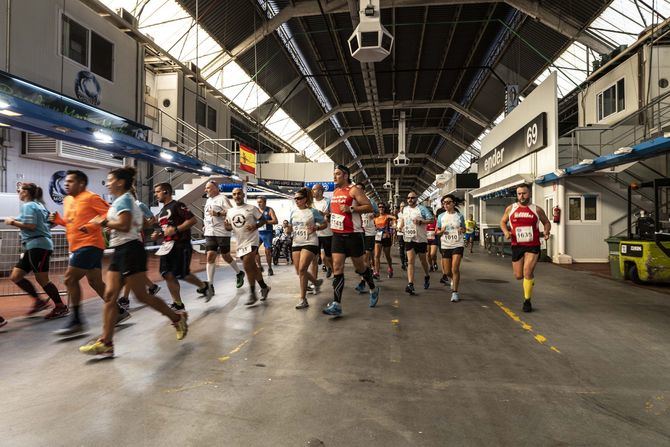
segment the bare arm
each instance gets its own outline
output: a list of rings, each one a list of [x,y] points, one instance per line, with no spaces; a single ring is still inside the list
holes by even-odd
[[[264,223],[273,225],[278,224],[278,220],[275,213],[274,209],[271,208],[270,211],[270,220],[266,222]]]
[[[544,238],[545,240],[549,239],[551,230],[551,224],[545,213],[543,209],[538,206],[537,208],[538,214],[538,216],[543,225],[544,229]]]
[[[503,232],[506,239],[511,239],[511,234],[507,227],[507,226],[509,219],[509,213],[511,209],[511,205],[505,209],[505,211],[500,222],[500,227]]]
[[[353,206],[353,212],[360,213],[369,213],[373,212],[373,207],[369,199],[361,189],[355,188],[350,189],[350,194],[352,194],[352,198],[354,198],[359,205]]]

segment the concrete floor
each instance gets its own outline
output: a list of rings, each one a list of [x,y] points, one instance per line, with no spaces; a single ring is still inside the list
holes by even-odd
[[[83,340],[59,341],[51,334],[64,320],[19,319],[0,330],[1,446],[453,446],[572,445],[595,446],[670,446],[670,296],[547,264],[538,265],[535,303],[536,313],[521,314],[521,285],[513,280],[509,260],[476,253],[463,262],[462,302],[453,304],[434,273],[432,288],[412,298],[403,293],[404,279],[383,280],[380,304],[375,310],[367,308],[367,295],[355,295],[352,275],[345,285],[344,318],[332,319],[319,312],[332,295],[328,285],[307,311],[296,311],[296,280],[292,267],[279,266],[268,282],[274,288],[266,305],[245,309],[246,289],[236,295],[229,268],[217,272],[217,296],[207,305],[188,287],[185,301],[190,314],[190,333],[181,343],[163,317],[147,309],[137,310],[116,336],[116,359],[95,362],[76,351]],[[84,308],[93,332],[99,329],[101,302],[92,299]]]

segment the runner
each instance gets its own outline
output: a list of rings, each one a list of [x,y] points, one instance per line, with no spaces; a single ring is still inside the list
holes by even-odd
[[[449,284],[449,278],[447,277],[447,273],[444,268],[444,263],[441,259],[440,266],[442,273],[442,275],[439,282],[445,285]],[[435,213],[437,223],[440,219],[440,215],[445,212],[444,204],[440,204],[442,205],[437,209]],[[440,241],[437,245],[441,245]],[[441,247],[440,249],[440,256],[441,254]]]
[[[531,194],[530,185],[522,184],[516,188],[517,202],[507,207],[501,220],[500,225],[506,239],[511,239],[513,272],[517,280],[523,280],[524,301],[522,309],[525,312],[532,312],[531,300],[534,283],[534,270],[540,254],[540,237],[539,222],[543,224],[545,241],[550,237],[551,224],[542,208],[531,203]],[[512,230],[508,228],[508,223]]]
[[[102,261],[105,245],[101,227],[90,223],[92,219],[99,216],[104,217],[107,213],[109,206],[99,195],[87,190],[88,178],[84,172],[77,170],[71,170],[66,172],[64,183],[64,188],[67,194],[63,203],[63,217],[56,213],[50,213],[49,220],[53,224],[65,226],[67,239],[70,252],[69,264],[64,276],[64,280],[69,298],[69,306],[72,313],[70,321],[64,328],[55,332],[58,336],[73,336],[84,332],[87,327],[80,312],[81,290],[79,282],[85,275],[89,284],[102,299],[104,295],[105,285],[102,279]],[[119,308],[117,324],[131,317],[125,309]]]
[[[5,218],[5,224],[19,228],[23,251],[19,260],[11,272],[10,279],[33,299],[34,303],[28,314],[32,315],[47,308],[50,298],[56,306],[44,319],[53,319],[66,316],[69,312],[68,307],[62,302],[58,289],[49,279],[49,261],[54,248],[48,220],[49,214],[43,203],[42,197],[43,195],[42,188],[33,183],[22,183],[19,189],[19,198],[23,203],[20,209],[20,215],[16,218]],[[33,272],[36,280],[47,295],[47,299],[41,300],[32,282],[25,278],[29,272]]]
[[[261,288],[261,301],[265,301],[271,289],[264,281],[259,267],[256,262],[256,258],[260,238],[258,229],[266,224],[262,213],[259,209],[252,205],[245,203],[245,192],[240,188],[235,188],[232,192],[232,196],[235,203],[234,207],[228,210],[226,221],[226,228],[233,231],[237,242],[237,256],[242,259],[244,269],[248,278],[250,289],[250,294],[249,298],[245,304],[249,307],[254,304],[259,300],[254,289],[257,282]]]
[[[215,293],[213,284],[216,267],[216,262],[217,254],[221,254],[222,258],[231,266],[236,273],[236,287],[241,288],[244,283],[245,273],[239,269],[236,260],[233,259],[230,253],[231,232],[225,226],[225,220],[227,212],[233,206],[226,196],[220,193],[218,184],[213,180],[209,180],[204,188],[208,198],[205,204],[203,220],[204,224],[204,231],[207,262],[206,270],[207,272],[207,285],[210,291],[204,290],[198,290],[199,293],[206,294],[206,302],[208,302]]]
[[[404,236],[403,229],[403,221],[402,214],[405,207],[405,202],[400,202],[399,209],[397,214],[396,225],[396,232],[400,258],[401,262],[401,267],[404,272],[407,268],[407,254],[405,248]]]
[[[322,184],[318,183],[312,187],[313,201],[313,208],[319,211],[326,221],[327,227],[323,230],[317,231],[318,238],[321,257],[326,273],[326,278],[332,277],[332,254],[331,250],[333,233],[328,223],[330,219],[330,199],[323,197],[324,189]],[[318,255],[312,263],[312,274],[316,279],[318,276]]]
[[[332,242],[333,266],[333,280],[334,300],[322,312],[328,315],[338,316],[342,314],[341,302],[344,285],[344,263],[347,257],[350,257],[354,265],[356,273],[364,278],[369,287],[369,307],[375,307],[378,301],[380,289],[375,285],[371,269],[365,263],[364,231],[362,225],[361,213],[368,213],[372,211],[372,205],[362,190],[351,185],[350,172],[346,166],[338,165],[334,171],[334,182],[336,187],[331,202],[331,227],[334,234]]]
[[[438,272],[437,260],[438,242],[436,236],[436,219],[426,225],[427,239],[427,259],[429,266],[430,272]]]
[[[308,279],[314,286],[314,292],[318,293],[323,280],[317,278],[308,271],[319,251],[317,231],[326,229],[328,225],[321,212],[313,208],[311,190],[307,188],[302,188],[293,195],[297,209],[292,211],[289,221],[288,233],[293,235],[292,250],[293,263],[300,280],[301,299],[295,309],[303,309],[309,306],[306,296]]]
[[[361,215],[364,232],[365,258],[365,262],[373,271],[373,279],[380,279],[378,274],[374,274],[374,251],[376,230],[375,228],[374,219],[379,211],[378,207],[375,201],[369,197],[368,197],[373,209],[373,211],[369,213],[362,213]],[[361,277],[359,283],[354,290],[362,294],[366,292],[365,288],[366,284],[365,279]],[[364,184],[357,182],[355,186],[364,192],[365,190]]]
[[[139,238],[144,223],[143,214],[130,191],[135,178],[136,172],[132,166],[111,170],[107,177],[106,185],[111,195],[116,198],[109,209],[106,217],[98,216],[92,219],[90,223],[110,231],[109,246],[114,249],[111,262],[105,278],[105,285],[103,316],[103,332],[100,338],[79,348],[81,353],[106,357],[114,357],[113,337],[115,323],[118,317],[117,300],[124,283],[128,283],[138,300],[148,305],[169,318],[176,329],[178,340],[184,339],[188,330],[186,312],[175,313],[160,299],[149,294],[146,287],[147,255],[143,244]]]
[[[393,230],[396,220],[392,215],[388,213],[388,206],[383,203],[379,205],[379,216],[374,219],[374,223],[376,230],[375,240],[374,267],[378,278],[381,267],[381,255],[383,250],[387,263],[387,274],[388,278],[392,278],[394,273],[390,251],[393,239]]]
[[[159,272],[165,280],[173,301],[171,308],[176,311],[185,309],[180,293],[180,287],[179,280],[183,280],[196,286],[199,290],[203,290],[207,300],[211,299],[212,290],[201,280],[190,272],[190,265],[192,253],[191,238],[191,227],[197,222],[196,218],[184,203],[174,200],[172,186],[168,183],[159,183],[154,188],[154,194],[158,202],[163,204],[157,218],[160,231],[155,231],[152,235],[153,240],[163,239],[161,248],[156,254],[160,256]]]
[[[257,198],[258,207],[262,214],[263,219],[265,222],[265,226],[258,231],[260,237],[260,241],[262,242],[268,267],[268,275],[273,277],[272,260],[272,242],[274,235],[273,225],[278,224],[278,220],[274,210],[266,205],[267,202],[265,197],[261,196]],[[258,250],[257,257],[257,261],[261,272],[263,271],[262,264],[260,257],[260,250]]]
[[[464,245],[463,234],[465,230],[464,220],[462,215],[456,207],[458,199],[454,195],[450,194],[442,197],[442,205],[445,209],[438,219],[438,226],[437,233],[440,238],[442,261],[442,271],[445,272],[446,279],[443,284],[450,284],[452,292],[451,301],[456,303],[461,299],[458,292],[460,280],[460,266],[464,250]]]
[[[467,248],[469,245],[469,252],[473,254],[474,239],[476,227],[476,223],[474,220],[473,214],[468,214],[468,218],[465,222],[465,229],[466,227],[465,236],[465,244]]]
[[[135,187],[131,185],[130,193],[135,200],[135,202],[143,213],[143,225],[140,231],[140,241],[144,243],[145,239],[144,230],[147,229],[153,228],[156,223],[156,219],[149,207],[138,199]],[[119,306],[129,311],[130,304],[129,300],[130,288],[129,284],[125,283],[122,294],[118,301]],[[153,282],[146,276],[146,286],[151,295],[155,295],[160,291],[161,287]]]
[[[424,289],[428,289],[430,285],[430,281],[429,268],[426,257],[427,249],[427,241],[426,224],[433,222],[433,216],[429,209],[422,205],[417,205],[417,196],[415,192],[410,192],[407,197],[407,204],[402,213],[402,229],[404,233],[404,237],[405,247],[408,259],[407,275],[408,281],[405,291],[411,295],[415,295],[414,279],[415,265],[415,259],[418,255],[425,274],[424,279]]]

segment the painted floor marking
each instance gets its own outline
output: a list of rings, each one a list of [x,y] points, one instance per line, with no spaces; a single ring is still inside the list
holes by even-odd
[[[263,329],[262,327],[252,333],[252,337],[243,341],[229,352],[228,354],[218,358],[219,361],[223,363],[230,359],[232,355],[237,353],[238,352],[246,345],[250,342],[252,338],[258,335]]]
[[[551,351],[561,354],[561,351],[554,346],[550,345],[546,337],[534,331],[531,325],[525,322],[511,310],[503,305],[504,304],[500,301],[495,300],[494,303],[508,316],[514,321],[518,323],[522,328],[530,333],[537,342],[543,345],[548,346]]]

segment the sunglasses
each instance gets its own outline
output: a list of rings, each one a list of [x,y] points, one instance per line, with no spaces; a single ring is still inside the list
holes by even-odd
[[[299,196],[301,197],[294,197],[294,200],[297,200],[295,201],[305,199],[305,197],[303,196]]]
[[[408,196],[407,198],[408,200],[411,199],[415,199],[418,197],[412,196]]]

